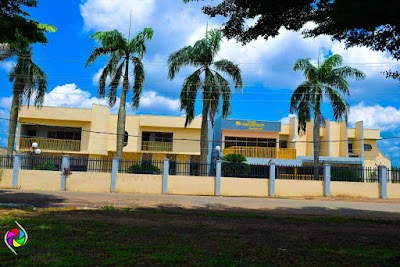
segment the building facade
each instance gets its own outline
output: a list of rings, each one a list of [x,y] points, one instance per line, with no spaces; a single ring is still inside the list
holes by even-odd
[[[108,107],[94,104],[90,109],[44,107],[39,110],[32,108],[23,107],[19,113],[18,124],[17,150],[21,152],[28,152],[33,142],[37,142],[44,155],[61,155],[66,154],[77,157],[88,158],[113,158],[116,153],[116,135],[117,115],[111,114]],[[214,128],[209,127],[209,160],[215,158],[214,146],[221,146],[223,154],[243,154],[247,159],[249,163],[260,164],[267,164],[272,161],[280,165],[292,165],[299,166],[313,163],[312,123],[307,124],[307,133],[301,136],[297,134],[296,118],[291,118],[289,124],[283,124],[279,122],[225,119],[219,118],[215,123]],[[200,161],[200,138],[201,118],[196,118],[189,127],[184,127],[185,117],[171,116],[136,115],[127,115],[126,122],[126,133],[128,137],[123,154],[123,159],[127,159],[153,161],[168,158],[173,161],[194,163]],[[362,122],[357,122],[354,128],[348,128],[344,122],[340,123],[326,121],[326,126],[320,129],[321,143],[320,162],[343,165],[358,165],[366,167],[375,167],[380,164],[390,167],[390,159],[382,154],[377,146],[377,141],[381,139],[379,130],[364,129]]]

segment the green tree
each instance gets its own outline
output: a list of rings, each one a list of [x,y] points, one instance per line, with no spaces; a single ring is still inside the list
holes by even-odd
[[[220,99],[222,96],[222,115],[224,118],[228,116],[230,111],[231,88],[228,81],[219,73],[222,72],[231,77],[234,82],[236,91],[241,91],[243,87],[240,67],[227,59],[214,60],[220,49],[222,41],[222,33],[218,30],[207,31],[205,38],[198,41],[192,46],[187,46],[171,54],[168,59],[169,69],[168,77],[172,81],[183,66],[189,66],[198,68],[193,73],[186,78],[183,84],[180,96],[181,105],[180,109],[186,112],[185,128],[193,121],[195,114],[195,102],[199,91],[202,91],[202,100],[203,104],[202,111],[201,138],[200,142],[201,158],[201,162],[207,162],[208,148],[208,117],[213,125],[215,116],[218,111]]]
[[[13,82],[13,95],[10,111],[7,154],[12,155],[14,147],[16,128],[19,110],[24,99],[26,100],[29,108],[31,96],[35,95],[34,105],[38,108],[42,106],[43,104],[45,92],[47,91],[47,78],[45,73],[33,60],[33,53],[31,45],[27,41],[26,39],[22,37],[13,43],[5,44],[1,47],[1,60],[10,57],[17,57],[17,62],[11,70],[9,77],[11,82]],[[56,28],[53,26],[45,24],[39,24],[36,26],[47,32],[55,32]]]
[[[14,43],[18,42],[22,39],[28,43],[47,43],[47,39],[45,35],[45,30],[37,26],[40,24],[36,21],[29,19],[29,13],[25,11],[27,8],[36,7],[38,0],[2,0],[0,3],[0,27],[1,31],[0,38],[0,43]]]
[[[314,114],[313,135],[314,159],[314,167],[319,166],[320,144],[320,139],[319,130],[321,125],[324,125],[325,121],[321,111],[321,107],[324,95],[330,100],[335,121],[347,121],[349,110],[349,103],[343,98],[342,94],[350,95],[350,87],[346,79],[353,77],[358,80],[365,78],[365,74],[358,70],[347,66],[341,67],[343,59],[341,56],[336,54],[329,57],[316,67],[310,63],[310,59],[300,59],[296,61],[293,69],[302,71],[306,80],[295,89],[291,98],[290,108],[290,112],[298,115],[298,133],[303,134],[306,130],[306,123],[311,120],[312,113]],[[314,175],[316,180],[318,177],[318,169],[315,168]]]
[[[395,59],[400,60],[400,22],[398,12],[400,8],[400,1],[385,1],[378,2],[374,0],[293,0],[267,1],[230,0],[223,0],[212,6],[208,5],[203,7],[203,12],[211,17],[220,16],[226,17],[227,21],[223,26],[223,32],[228,39],[235,38],[243,43],[247,43],[260,37],[267,39],[278,35],[281,27],[291,30],[298,31],[308,22],[312,22],[317,26],[302,33],[306,37],[315,37],[321,35],[327,35],[346,44],[346,47],[359,46],[365,46],[376,51],[388,51]],[[396,71],[386,71],[386,75],[400,80],[400,73]],[[183,0],[185,2],[198,1],[200,0]],[[250,27],[248,21],[252,22]]]
[[[110,58],[99,79],[99,86],[98,90],[99,96],[104,98],[106,94],[105,90],[106,84],[106,79],[109,77],[111,81],[109,85],[108,98],[110,108],[115,105],[117,97],[117,90],[122,78],[122,91],[120,97],[120,102],[117,125],[117,138],[116,149],[118,158],[122,158],[124,134],[125,130],[126,112],[126,97],[130,87],[129,76],[129,67],[131,62],[133,66],[134,83],[133,88],[133,97],[131,105],[135,111],[138,107],[145,77],[145,73],[142,59],[146,52],[146,41],[152,39],[154,30],[150,28],[146,28],[140,32],[131,40],[124,37],[122,33],[117,30],[105,31],[97,32],[90,37],[99,42],[102,47],[95,47],[92,52],[86,63],[86,67],[92,64],[100,56],[105,55]]]

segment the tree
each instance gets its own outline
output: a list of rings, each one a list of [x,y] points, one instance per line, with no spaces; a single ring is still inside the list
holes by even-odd
[[[198,92],[202,90],[202,100],[203,104],[202,111],[201,138],[200,142],[201,162],[207,162],[208,148],[208,119],[209,117],[213,127],[215,115],[218,113],[220,99],[222,96],[222,115],[225,119],[229,115],[231,106],[230,107],[231,89],[229,82],[218,72],[223,72],[232,78],[234,82],[236,91],[240,91],[243,87],[240,68],[232,62],[226,59],[215,61],[214,60],[218,53],[222,40],[222,33],[218,30],[206,31],[206,37],[198,41],[192,46],[187,46],[171,54],[168,59],[169,69],[168,77],[172,81],[183,66],[190,66],[198,68],[193,73],[186,78],[183,84],[180,96],[181,105],[180,109],[186,112],[185,128],[193,121],[195,114],[195,103]],[[214,66],[215,70],[211,68]]]
[[[306,123],[311,120],[311,113],[314,113],[313,136],[314,158],[314,178],[318,180],[318,171],[320,150],[320,137],[319,132],[320,126],[325,124],[325,119],[321,112],[321,107],[324,95],[330,100],[335,121],[347,121],[349,110],[349,104],[341,94],[350,95],[350,88],[346,79],[353,77],[358,80],[365,78],[365,74],[359,70],[346,66],[340,67],[343,61],[342,57],[336,54],[329,57],[316,67],[310,63],[309,59],[300,59],[296,61],[293,69],[302,71],[306,80],[295,89],[291,98],[290,112],[298,115],[298,133],[303,134],[306,130]]]
[[[27,39],[21,36],[21,38],[16,40],[13,43],[3,44],[0,50],[1,53],[0,60],[11,57],[17,57],[17,62],[10,71],[10,82],[13,82],[13,97],[10,111],[7,154],[12,155],[14,147],[17,122],[19,110],[24,99],[26,100],[29,108],[31,96],[35,95],[34,105],[38,108],[42,106],[43,104],[45,92],[47,91],[47,78],[45,73],[38,65],[33,62],[33,53],[31,44],[27,42]],[[57,30],[54,26],[46,24],[38,24],[37,27],[46,32],[54,32]]]
[[[215,6],[203,6],[203,12],[213,17],[218,15],[227,17],[228,21],[223,25],[223,33],[228,38],[235,38],[243,43],[247,43],[260,37],[267,39],[278,35],[281,27],[291,30],[298,31],[308,22],[315,22],[317,27],[303,32],[305,37],[315,37],[319,35],[328,35],[336,40],[343,41],[347,47],[358,46],[365,46],[377,51],[388,51],[395,59],[400,60],[400,21],[397,16],[400,5],[400,1],[382,1],[378,2],[373,0],[293,0],[269,1],[224,0],[219,4]],[[387,76],[399,79],[400,75],[398,71],[387,71]],[[249,19],[255,19],[254,23],[248,24]],[[184,0],[184,2],[197,1],[199,0]]]
[[[154,30],[150,28],[146,28],[140,32],[131,40],[124,37],[122,33],[117,30],[98,32],[92,35],[91,38],[99,42],[102,47],[95,47],[92,52],[86,63],[86,68],[90,65],[99,57],[103,55],[109,56],[109,61],[103,70],[99,80],[99,85],[98,92],[100,97],[104,98],[106,94],[105,90],[106,84],[106,79],[109,77],[111,81],[109,85],[108,98],[110,108],[115,105],[117,97],[117,89],[120,84],[121,79],[123,76],[122,90],[120,98],[120,102],[117,125],[117,142],[116,146],[117,154],[117,158],[122,158],[123,145],[125,128],[126,114],[126,97],[130,87],[129,76],[129,67],[131,62],[133,65],[133,73],[135,81],[133,87],[133,96],[131,105],[134,111],[139,107],[139,103],[145,77],[145,73],[142,59],[146,51],[146,41],[152,39]]]
[[[35,99],[34,103],[35,107],[41,107],[44,100],[44,95],[47,90],[47,77],[43,70],[33,62],[32,56],[32,48],[28,46],[29,47],[23,47],[13,52],[17,54],[17,62],[10,72],[10,81],[13,82],[13,93],[12,104],[10,110],[10,117],[8,135],[8,143],[7,154],[12,155],[14,146],[16,129],[18,117],[18,113],[24,99],[25,98],[29,106],[31,96],[35,94]]]
[[[47,43],[47,39],[45,36],[45,30],[38,27],[39,23],[36,21],[28,19],[29,15],[24,9],[23,6],[28,8],[37,6],[37,0],[4,0],[0,2],[0,27],[1,31],[0,38],[0,43],[15,43],[23,38],[26,43]]]

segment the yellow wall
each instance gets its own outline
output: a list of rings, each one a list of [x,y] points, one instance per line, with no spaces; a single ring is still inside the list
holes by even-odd
[[[364,129],[364,138],[367,139],[381,139],[380,132],[380,130],[374,129]]]
[[[311,156],[315,155],[313,153],[314,148],[313,147],[313,122],[311,121],[307,123],[306,128],[306,136],[307,140],[306,147],[306,154],[307,156]]]
[[[77,192],[110,192],[111,180],[111,173],[106,173],[84,172],[77,172],[73,171],[72,175],[68,176],[66,184],[66,191]],[[60,188],[60,181],[57,187]]]
[[[364,141],[363,126],[363,122],[361,121],[355,123],[355,139],[353,142],[353,153],[357,154],[359,157],[363,157],[364,155],[363,150],[364,152]]]
[[[24,190],[33,190],[54,191],[60,191],[61,173],[57,171],[49,171],[27,170],[20,170],[19,173],[18,184],[18,188]]]
[[[28,108],[27,106],[22,106],[19,112],[19,118],[33,118],[49,120],[75,121],[86,122],[91,122],[91,109],[76,108],[56,107],[43,107],[39,109],[32,107]]]
[[[330,128],[330,121],[326,119],[326,123],[325,127],[321,127],[320,130],[320,141],[321,139],[320,148],[320,156],[329,156],[329,152]]]
[[[170,175],[168,179],[168,194],[172,194],[195,195],[214,195],[214,190],[215,177],[189,176],[174,176]]]
[[[365,167],[377,167],[377,165],[386,166],[389,170],[391,166],[391,164],[390,159],[381,153],[377,145],[377,141],[375,140],[364,140],[364,144],[368,144],[372,146],[372,150],[370,151],[364,151],[365,163]]]
[[[356,197],[375,198],[379,198],[379,184],[377,183],[370,183],[350,182],[331,182],[331,196],[334,197],[339,197],[343,196],[350,197]]]
[[[315,181],[295,180],[291,180],[275,179],[275,192],[276,196],[280,196],[284,197],[291,196],[323,196],[323,181]]]
[[[399,198],[400,200],[400,184],[396,184],[388,183],[387,186],[387,194],[388,198]]]
[[[3,169],[2,171],[2,175],[0,183],[0,188],[3,189],[8,189],[12,187],[12,181],[13,169]]]
[[[341,140],[340,129],[340,124],[333,122],[331,122],[330,125],[330,140],[332,141],[336,141]],[[340,155],[340,143],[338,142],[331,142],[329,143],[330,147],[330,156],[335,157],[339,157]]]
[[[96,132],[109,132],[109,111],[108,107],[103,106],[99,105],[93,105],[91,115],[91,124],[90,131],[92,132],[87,133],[83,133],[86,137],[88,134],[89,142],[88,151],[94,154],[98,154],[107,155],[108,153],[108,141],[109,135],[101,134]]]
[[[340,125],[340,139],[341,141],[339,145],[340,149],[339,152],[339,156],[342,157],[348,157],[348,129],[346,123],[347,122],[341,122]]]
[[[256,179],[234,178],[227,178],[221,177],[221,195],[226,196],[238,196],[261,197],[268,197],[269,179]]]
[[[154,175],[132,174],[119,174],[117,179],[116,192],[121,193],[149,194],[161,194],[162,190],[162,175]]]

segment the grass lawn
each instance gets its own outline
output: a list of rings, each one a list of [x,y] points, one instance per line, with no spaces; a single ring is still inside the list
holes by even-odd
[[[0,265],[8,266],[159,266],[189,265],[194,266],[274,266],[278,265],[313,266],[398,266],[400,262],[400,220],[383,220],[336,217],[292,216],[245,212],[198,210],[187,210],[175,208],[140,209],[115,209],[111,207],[105,207],[101,210],[31,209],[13,209],[2,207],[0,211],[0,231],[2,235],[15,226],[15,219],[25,228],[29,235],[29,240],[24,246],[17,249],[18,255],[14,255],[4,244],[0,246]]]

